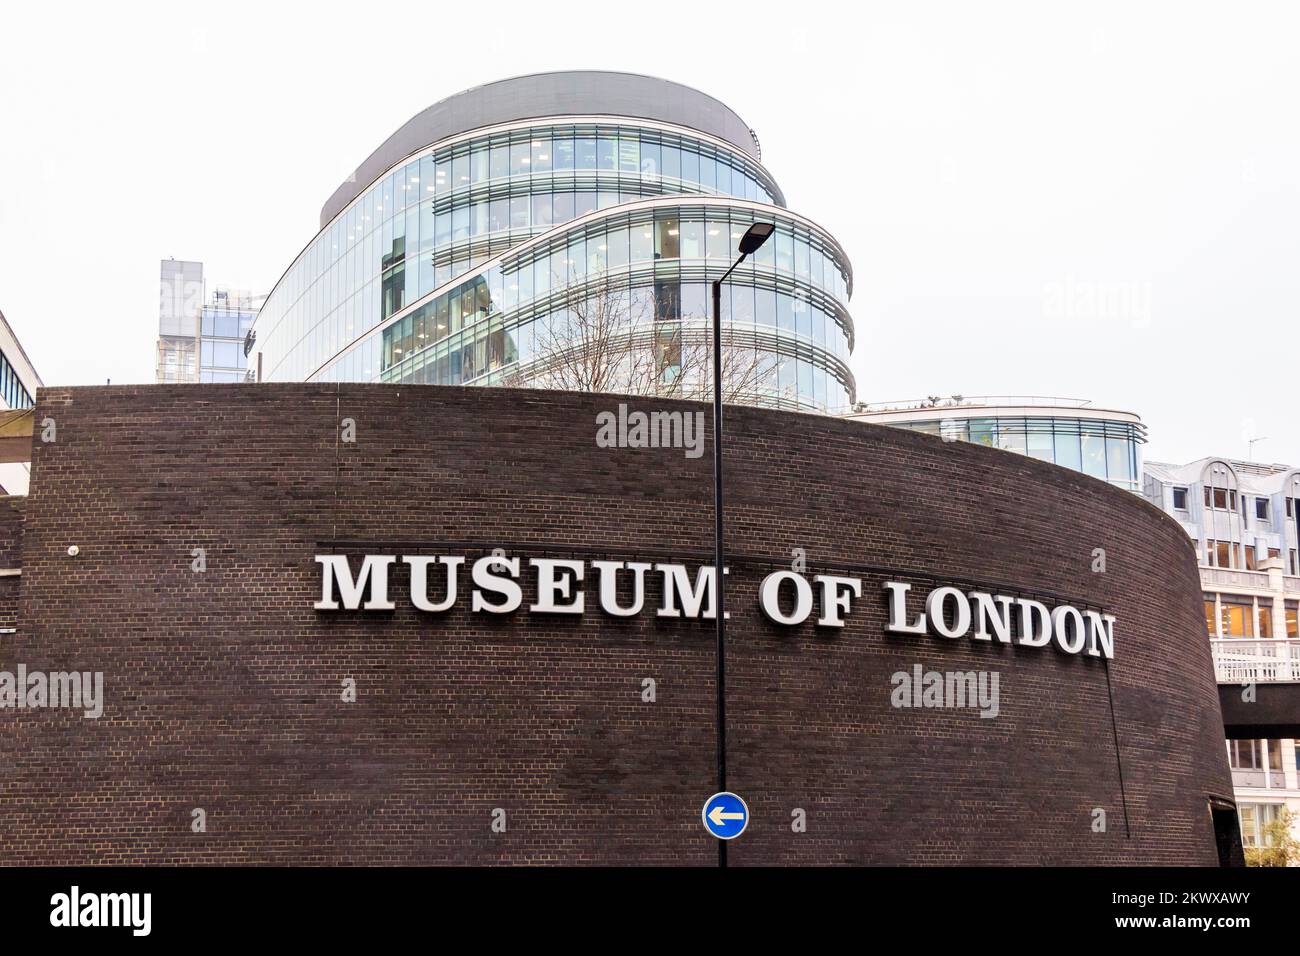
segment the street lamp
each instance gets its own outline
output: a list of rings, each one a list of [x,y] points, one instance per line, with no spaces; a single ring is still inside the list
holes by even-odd
[[[739,242],[739,257],[712,286],[713,328],[713,447],[714,454],[715,554],[714,568],[716,631],[716,721],[718,792],[726,791],[725,641],[723,522],[723,472],[722,449],[723,423],[722,397],[721,316],[721,287],[728,277],[748,256],[756,251],[768,240],[775,230],[774,223],[756,222],[750,226]],[[718,843],[719,867],[727,867],[727,841],[719,839]]]

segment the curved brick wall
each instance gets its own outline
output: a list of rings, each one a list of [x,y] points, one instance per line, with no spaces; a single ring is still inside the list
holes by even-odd
[[[0,711],[0,847],[7,862],[425,863],[578,862],[713,863],[716,849],[698,819],[714,778],[712,622],[586,615],[579,619],[469,614],[467,596],[443,618],[419,614],[403,602],[404,576],[394,575],[395,613],[317,613],[319,542],[352,542],[360,552],[477,554],[496,546],[597,557],[669,553],[694,566],[711,552],[711,461],[668,450],[596,448],[596,417],[618,399],[548,392],[352,385],[259,385],[42,389],[36,417],[57,420],[57,442],[34,448],[32,492],[25,506],[19,634],[0,637],[0,667],[103,670],[107,703],[99,721],[60,711]],[[741,555],[729,578],[730,785],[749,800],[753,823],[731,847],[732,863],[1217,863],[1206,797],[1232,795],[1193,553],[1181,529],[1139,498],[1063,469],[1004,452],[856,422],[736,407],[730,411],[728,548]],[[859,570],[865,589],[843,631],[777,628],[757,613],[759,578],[801,547],[813,572],[829,565],[930,571],[944,579],[1024,588],[1094,603],[1119,616],[1109,679],[1127,801],[1122,800],[1106,669],[1100,660],[1039,650],[885,634],[881,572]],[[997,670],[1001,715],[983,720],[975,710],[893,710],[889,675],[918,663],[936,670]],[[339,418],[356,419],[357,444],[337,443]],[[341,680],[357,680],[358,702],[340,701]],[[207,833],[190,832],[194,807],[207,811]],[[207,572],[191,571],[192,548],[206,548]],[[807,811],[807,833],[791,832],[792,809]],[[507,810],[507,832],[491,833],[490,813]],[[1092,573],[1093,549],[1106,549],[1107,573]],[[641,702],[644,677],[656,680],[657,702]],[[1107,832],[1091,829],[1095,807],[1108,812]]]

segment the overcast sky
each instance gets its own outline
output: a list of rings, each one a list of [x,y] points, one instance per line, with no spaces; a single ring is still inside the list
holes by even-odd
[[[8,4],[0,15],[0,306],[47,384],[152,382],[160,258],[200,259],[211,284],[267,291],[315,232],[322,202],[387,135],[430,102],[490,80],[537,71],[594,67],[648,73],[692,85],[727,102],[758,132],[767,164],[794,208],[838,236],[854,263],[858,400],[877,401],[956,393],[1063,395],[1140,413],[1151,430],[1147,458],[1183,462],[1211,454],[1244,457],[1254,437],[1256,459],[1300,464],[1300,189],[1300,5],[1241,3],[827,4],[823,3],[394,3]]]

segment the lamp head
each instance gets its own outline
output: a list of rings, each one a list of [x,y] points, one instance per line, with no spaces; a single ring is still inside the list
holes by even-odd
[[[770,237],[774,233],[775,227],[773,223],[761,222],[754,222],[742,237],[739,244],[739,252],[743,255],[747,256],[758,250]]]

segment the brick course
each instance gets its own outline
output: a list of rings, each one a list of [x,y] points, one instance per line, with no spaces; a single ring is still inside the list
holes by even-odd
[[[309,384],[43,388],[36,416],[57,421],[57,442],[34,447],[31,492],[22,509],[19,633],[0,638],[0,667],[103,670],[107,703],[99,721],[62,711],[0,711],[0,859],[10,863],[266,863],[270,864],[713,863],[717,851],[699,823],[701,801],[714,789],[713,623],[655,618],[656,586],[638,618],[549,618],[522,612],[503,620],[468,612],[468,593],[444,616],[422,614],[405,605],[402,573],[390,583],[399,608],[388,614],[313,611],[321,577],[312,556],[333,546],[351,553],[482,553],[496,547],[622,558],[654,552],[708,564],[712,550],[711,455],[689,460],[680,450],[596,448],[596,416],[624,399],[543,391]],[[1131,832],[1126,834],[1105,668],[1100,661],[1035,650],[884,634],[883,572],[860,570],[865,589],[843,631],[777,628],[757,613],[757,585],[770,563],[738,560],[728,578],[729,782],[751,805],[751,829],[731,846],[731,863],[1216,863],[1207,795],[1232,796],[1193,551],[1178,525],[1135,495],[1020,455],[863,423],[736,407],[727,417],[728,550],[784,562],[801,547],[813,572],[830,565],[918,571],[1089,601],[1117,615],[1116,656],[1109,669]],[[890,708],[890,675],[918,663],[935,670],[999,670],[1002,715]],[[700,410],[694,403],[627,400],[633,408]],[[338,442],[340,418],[356,420],[356,444]],[[191,833],[191,809],[206,810],[207,833]],[[505,808],[508,831],[492,834],[490,813]],[[807,833],[790,832],[793,809],[807,811]],[[339,700],[344,678],[357,681],[357,703]],[[1092,573],[1093,549],[1106,549],[1107,573]],[[1095,807],[1108,812],[1107,833],[1091,831]],[[641,681],[656,680],[657,702],[641,702]],[[207,571],[192,572],[192,549],[205,548]],[[0,510],[0,538],[16,534]]]

